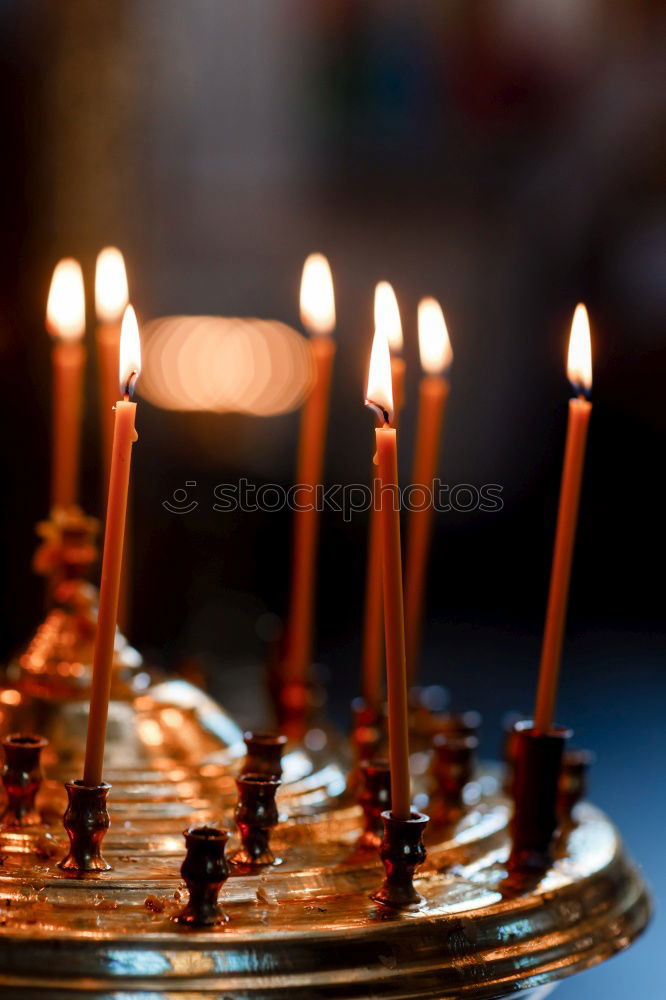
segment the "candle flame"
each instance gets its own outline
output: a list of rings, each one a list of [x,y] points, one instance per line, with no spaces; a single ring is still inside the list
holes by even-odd
[[[327,258],[319,253],[313,253],[306,260],[304,264],[300,289],[300,312],[302,323],[311,334],[328,335],[334,330],[336,320],[334,291],[331,270]]]
[[[85,297],[82,272],[79,262],[71,258],[65,258],[58,262],[54,270],[48,295],[46,315],[46,325],[49,332],[55,337],[64,341],[76,341],[82,338],[85,331]]]
[[[381,325],[376,328],[373,340],[370,361],[365,404],[380,413],[384,423],[391,423],[394,413],[390,351],[389,343],[386,329]]]
[[[590,330],[588,314],[585,306],[580,303],[576,306],[573,318],[568,351],[567,374],[577,395],[588,395],[592,386],[592,363]]]
[[[388,281],[380,281],[375,288],[374,307],[374,316],[375,328],[383,327],[386,331],[390,349],[394,351],[401,351],[403,347],[403,334],[399,308],[394,289]]]
[[[115,322],[122,316],[129,299],[127,279],[124,259],[121,251],[114,247],[106,247],[97,256],[95,276],[95,304],[97,319],[101,322]]]
[[[128,305],[125,310],[122,321],[120,340],[120,362],[119,367],[120,389],[122,396],[131,396],[141,371],[141,349],[138,325],[136,315],[132,306]]]
[[[418,306],[418,326],[419,348],[421,364],[425,372],[436,375],[448,370],[452,361],[453,355],[445,320],[440,304],[433,298],[429,297],[421,300]]]

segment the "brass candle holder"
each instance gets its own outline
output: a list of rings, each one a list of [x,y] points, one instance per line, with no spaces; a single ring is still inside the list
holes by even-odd
[[[243,773],[246,751],[242,731],[218,704],[185,680],[155,676],[131,647],[119,644],[110,706],[104,775],[114,787],[104,848],[114,872],[60,868],[66,840],[56,819],[66,806],[63,779],[80,772],[86,731],[93,617],[72,600],[55,608],[26,653],[6,672],[2,702],[8,731],[39,732],[49,739],[49,771],[40,788],[41,823],[37,826],[0,829],[0,989],[10,995],[91,997],[186,992],[194,998],[237,995],[249,998],[314,992],[331,984],[349,1000],[365,1000],[370,994],[431,999],[462,994],[476,1000],[528,991],[595,965],[629,945],[650,920],[650,900],[640,872],[628,858],[613,824],[587,800],[576,803],[574,823],[562,826],[557,843],[557,866],[534,870],[529,885],[507,887],[505,862],[512,848],[511,802],[503,790],[498,765],[478,766],[474,776],[479,798],[457,825],[427,827],[427,860],[422,855],[423,819],[386,824],[385,885],[377,892],[382,870],[376,850],[357,850],[367,819],[347,793],[348,749],[328,731],[323,750],[294,742],[282,761],[280,842],[283,864],[275,869],[234,867],[225,888],[225,908],[231,919],[223,926],[204,922],[197,898],[184,924],[176,920],[183,907],[183,829],[216,831],[192,846],[195,858],[210,850],[212,866],[184,871],[213,921],[219,917],[219,895],[212,899],[220,874],[220,842],[237,802],[236,776]],[[432,778],[425,772],[414,776],[414,794],[426,798]],[[438,719],[424,718],[428,752]]]
[[[454,728],[446,732],[437,732],[433,738],[433,753],[432,773],[435,780],[439,800],[436,816],[437,822],[451,822],[457,820],[464,810],[463,792],[474,776],[478,740],[476,736],[462,733]]]
[[[559,823],[557,804],[563,754],[566,741],[572,733],[564,727],[556,727],[546,734],[535,730],[531,721],[522,721],[515,724],[516,735],[513,786],[514,813],[511,826],[512,836],[512,847],[508,863],[509,869],[514,871],[545,870],[552,861],[553,838]]]
[[[89,786],[80,781],[72,781],[65,784],[68,797],[68,806],[63,818],[63,823],[70,842],[69,852],[60,863],[61,870],[81,874],[111,870],[111,866],[101,855],[101,844],[111,824],[107,807],[107,799],[111,786],[105,782],[94,786]]]
[[[425,901],[414,887],[414,875],[417,868],[424,864],[427,855],[422,837],[430,818],[424,814],[413,811],[409,819],[396,818],[390,810],[382,814],[384,832],[379,853],[385,869],[385,878],[381,888],[371,895],[371,900],[396,910],[410,910],[418,908]]]
[[[588,772],[596,757],[591,751],[584,749],[565,749],[559,778],[557,807],[561,825],[574,822],[573,813],[575,807],[586,797]]]
[[[2,780],[7,796],[7,804],[0,818],[0,825],[6,828],[28,826],[39,823],[41,818],[35,806],[35,801],[42,779],[40,763],[41,752],[47,745],[47,740],[37,735],[16,733],[2,738],[5,761],[2,773]]]
[[[244,734],[244,740],[247,752],[241,773],[263,775],[270,778],[280,779],[282,775],[282,756],[287,743],[287,737],[281,734],[249,731]]]
[[[388,761],[383,761],[362,762],[361,767],[362,780],[359,800],[364,816],[364,830],[359,842],[359,846],[378,848],[381,843],[384,826],[382,818],[383,813],[391,810],[391,796],[390,769]]]
[[[228,920],[218,901],[220,890],[229,876],[229,869],[225,854],[226,845],[231,832],[227,830],[210,827],[197,827],[184,830],[187,853],[180,870],[189,894],[188,904],[174,917],[177,923],[191,927],[208,927],[220,924]]]
[[[242,847],[231,858],[234,865],[254,869],[280,863],[280,859],[276,859],[270,846],[270,836],[272,828],[278,824],[278,813],[275,797],[281,783],[280,779],[260,774],[244,774],[236,781],[239,798],[235,813],[236,822],[242,841]]]

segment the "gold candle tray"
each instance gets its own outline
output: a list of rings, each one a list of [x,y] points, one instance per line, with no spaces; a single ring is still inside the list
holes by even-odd
[[[19,719],[40,719],[59,756],[44,759],[48,776],[37,799],[44,821],[41,826],[0,832],[0,995],[44,1000],[80,997],[173,1000],[236,998],[491,998],[539,987],[596,964],[628,946],[649,920],[650,902],[641,875],[626,855],[616,830],[601,812],[587,802],[577,805],[573,824],[561,835],[553,868],[521,888],[507,880],[509,805],[501,790],[501,771],[491,764],[480,769],[467,791],[468,810],[456,825],[427,829],[428,860],[415,881],[426,902],[417,912],[396,913],[370,901],[384,874],[375,850],[357,846],[363,827],[361,809],[349,801],[345,788],[347,761],[331,734],[320,753],[288,747],[279,802],[282,819],[271,841],[283,864],[253,874],[231,875],[221,897],[230,921],[214,929],[196,930],[172,922],[186,900],[179,870],[184,854],[183,829],[192,825],[233,826],[234,781],[244,749],[239,729],[211,699],[183,680],[150,685],[111,703],[108,780],[112,824],[103,846],[112,871],[76,878],[57,868],[67,846],[60,819],[66,803],[62,780],[75,776],[85,714],[84,701],[53,701],[0,691],[0,700],[14,730]],[[423,784],[418,804],[428,812]],[[239,846],[234,834],[228,854]]]

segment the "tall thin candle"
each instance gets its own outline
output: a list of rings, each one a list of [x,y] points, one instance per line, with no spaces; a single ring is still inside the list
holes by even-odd
[[[310,340],[314,369],[314,383],[302,412],[296,479],[299,489],[295,498],[297,506],[294,519],[291,584],[283,672],[283,680],[288,683],[305,683],[309,675],[312,659],[314,608],[314,597],[316,590],[316,565],[319,529],[319,514],[315,500],[316,488],[322,481],[335,343],[331,335],[335,327],[335,307],[332,278],[328,262],[322,254],[313,254],[306,260],[303,271],[300,297],[301,317],[304,325],[311,335]]]
[[[418,328],[421,363],[425,373],[421,380],[419,390],[419,407],[412,481],[412,487],[422,487],[422,497],[414,496],[409,515],[407,552],[405,572],[405,619],[408,679],[413,684],[416,675],[421,645],[428,563],[432,535],[434,507],[432,501],[433,481],[436,475],[443,421],[449,393],[448,371],[452,360],[452,354],[446,323],[439,303],[430,297],[421,301],[418,308]]]
[[[381,579],[381,520],[379,514],[379,481],[373,464],[372,480],[373,502],[370,510],[366,575],[366,584],[362,657],[362,688],[365,703],[375,711],[379,711],[382,699],[384,659],[383,589],[377,584]],[[395,427],[404,402],[405,362],[399,355],[403,347],[402,324],[396,295],[391,285],[384,280],[376,285],[374,300],[374,316],[375,328],[381,326],[387,336],[391,353],[391,377],[395,416],[393,422]]]
[[[380,327],[375,332],[371,354],[366,403],[379,416],[380,424],[376,429],[376,456],[378,468],[382,550],[382,569],[386,654],[392,808],[393,817],[407,820],[411,814],[411,794],[409,764],[408,708],[407,693],[400,533],[400,514],[396,430],[391,425],[393,406],[389,345],[385,330]]]
[[[120,348],[120,385],[122,397],[115,405],[115,421],[109,484],[98,616],[93,662],[93,673],[83,780],[85,785],[92,786],[101,784],[109,700],[111,688],[115,636],[116,630],[132,446],[137,437],[135,429],[136,404],[130,399],[140,372],[140,343],[138,327],[134,310],[128,306],[123,317]]]
[[[53,507],[66,507],[76,503],[78,494],[83,377],[86,352],[82,341],[85,330],[85,300],[82,271],[79,262],[68,257],[59,262],[54,271],[48,297],[45,325],[55,341],[52,352],[53,380],[53,437],[51,503]]]
[[[95,276],[95,305],[97,321],[96,338],[98,369],[100,410],[103,450],[103,479],[105,490],[108,484],[114,428],[114,408],[117,392],[121,321],[128,302],[128,287],[123,255],[116,247],[107,247],[100,252],[97,258]]]
[[[560,667],[581,487],[583,474],[586,443],[592,405],[587,398],[592,384],[591,342],[588,316],[584,305],[578,304],[574,314],[569,344],[567,374],[576,394],[569,402],[568,422],[554,551],[544,632],[534,719],[535,729],[541,733],[547,733],[552,728]]]

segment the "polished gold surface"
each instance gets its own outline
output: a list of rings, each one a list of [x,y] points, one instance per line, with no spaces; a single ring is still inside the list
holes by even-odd
[[[507,807],[492,769],[481,772],[469,792],[478,799],[455,828],[428,831],[429,860],[415,883],[426,901],[419,911],[397,915],[369,900],[384,875],[375,852],[355,847],[363,827],[360,809],[336,797],[344,785],[342,771],[333,763],[317,767],[296,751],[286,756],[285,785],[280,798],[283,820],[274,833],[274,846],[284,863],[253,875],[232,875],[224,889],[223,904],[231,920],[220,928],[192,931],[171,921],[186,900],[178,870],[184,854],[181,831],[189,824],[232,824],[233,762],[212,761],[198,768],[165,761],[162,773],[112,773],[111,827],[103,849],[114,870],[74,880],[56,867],[66,843],[58,817],[66,802],[61,784],[50,778],[41,794],[41,805],[52,826],[0,834],[0,990],[23,997],[80,996],[172,998],[310,996],[360,997],[493,997],[542,984],[595,964],[628,945],[649,919],[649,902],[641,878],[625,856],[615,830],[599,811],[587,804],[579,805],[575,825],[562,839],[556,864],[537,884],[520,891],[506,883]]]
[[[395,913],[369,899],[385,875],[375,849],[359,846],[363,830],[362,810],[346,796],[346,749],[325,729],[316,729],[305,741],[319,750],[288,746],[272,847],[283,863],[251,873],[235,871],[224,886],[221,901],[230,921],[206,930],[180,926],[172,919],[187,901],[179,871],[184,855],[183,829],[190,826],[233,826],[237,772],[245,752],[241,731],[213,700],[184,680],[155,680],[134,652],[123,646],[110,711],[106,779],[113,787],[108,800],[112,823],[103,845],[112,870],[76,878],[57,867],[68,846],[61,819],[67,800],[62,782],[80,775],[87,714],[86,693],[70,669],[58,673],[58,654],[44,656],[45,670],[30,671],[39,660],[21,658],[0,688],[2,731],[40,731],[52,741],[43,756],[47,778],[36,800],[44,821],[38,826],[0,831],[0,994],[24,1000],[92,996],[116,1000],[198,1000],[224,998],[490,998],[541,986],[598,963],[628,945],[649,920],[649,898],[639,873],[627,858],[615,829],[596,808],[583,802],[559,842],[555,866],[534,884],[519,886],[507,880],[509,804],[501,792],[501,775],[495,766],[482,767],[465,790],[466,812],[454,826],[427,829],[428,861],[415,880],[424,904],[414,912]],[[419,809],[438,815],[436,803],[427,801],[426,754],[414,758]],[[235,832],[229,843],[230,856],[240,845]],[[57,636],[72,625],[62,618]],[[44,641],[40,656],[54,648]]]

